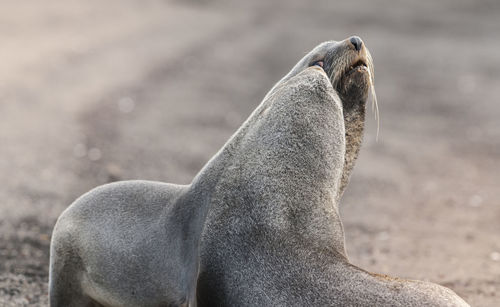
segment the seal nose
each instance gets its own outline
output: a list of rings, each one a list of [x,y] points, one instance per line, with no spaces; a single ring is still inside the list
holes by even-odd
[[[350,39],[351,44],[353,45],[356,50],[356,51],[360,51],[362,47],[363,43],[361,39],[357,36],[352,36]]]

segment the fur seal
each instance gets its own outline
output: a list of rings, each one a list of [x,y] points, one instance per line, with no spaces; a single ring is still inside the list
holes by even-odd
[[[145,181],[126,181],[101,186],[80,197],[61,214],[54,229],[51,246],[49,291],[51,306],[242,306],[469,306],[451,290],[432,283],[406,280],[369,273],[349,263],[345,250],[344,233],[338,206],[361,145],[366,102],[369,90],[373,88],[373,67],[369,53],[360,38],[352,37],[339,42],[331,41],[320,44],[298,62],[290,72],[272,88],[257,108],[223,147],[196,176],[190,185],[177,185]]]

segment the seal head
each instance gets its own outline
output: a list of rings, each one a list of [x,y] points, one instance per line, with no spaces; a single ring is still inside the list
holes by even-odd
[[[372,108],[378,122],[378,108],[374,86],[374,69],[371,54],[361,39],[355,35],[342,41],[328,41],[320,44],[305,56],[278,84],[289,79],[310,66],[317,66],[323,69],[341,100],[345,127],[346,148],[344,168],[339,191],[339,197],[343,194],[348,182],[362,143],[364,127],[366,103],[371,92]]]
[[[372,58],[368,50],[365,45],[359,37],[353,36],[330,47],[324,56],[323,67],[326,73],[329,77],[342,102],[344,115],[346,142],[346,150],[344,168],[339,195],[342,195],[347,185],[351,173],[359,153],[363,137],[366,104],[370,91],[372,95],[373,108],[377,121],[378,119],[378,108],[374,86],[374,71]]]

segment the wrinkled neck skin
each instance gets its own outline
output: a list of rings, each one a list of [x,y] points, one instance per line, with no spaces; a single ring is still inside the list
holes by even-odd
[[[356,161],[358,157],[361,146],[362,145],[365,119],[365,110],[366,100],[349,101],[343,100],[343,106],[345,130],[346,148],[345,159],[341,182],[339,191],[339,195],[342,196],[346,188]]]

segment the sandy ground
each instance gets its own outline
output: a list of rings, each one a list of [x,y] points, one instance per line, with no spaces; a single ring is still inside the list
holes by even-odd
[[[366,269],[407,278],[430,280],[452,288],[474,306],[498,306],[500,299],[500,103],[497,92],[500,85],[500,1],[479,1],[388,1],[358,0],[337,4],[333,1],[196,1],[153,1],[111,0],[22,2],[13,0],[0,3],[0,247],[0,306],[47,306],[48,253],[51,230],[58,215],[82,192],[109,181],[136,178],[187,183],[254,109],[271,86],[292,67],[301,56],[321,41],[361,35],[374,56],[381,123],[379,141],[375,141],[376,125],[370,115],[362,153],[342,205],[348,252],[352,262]]]

